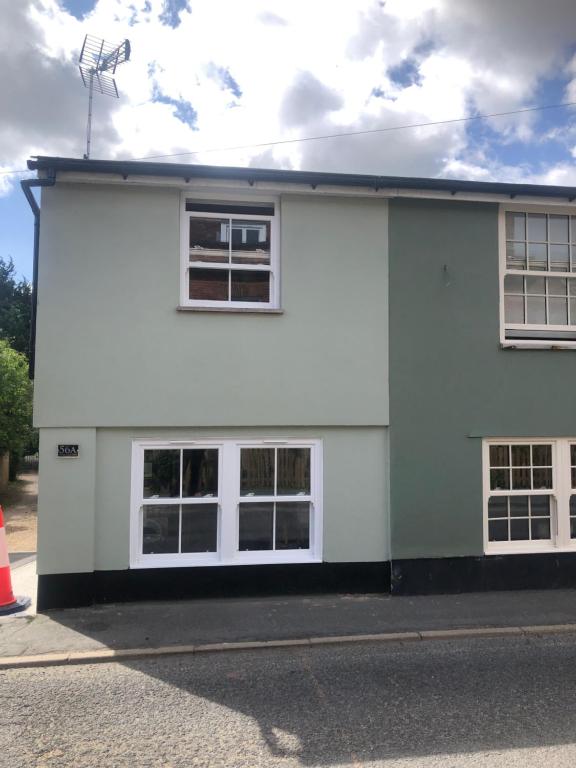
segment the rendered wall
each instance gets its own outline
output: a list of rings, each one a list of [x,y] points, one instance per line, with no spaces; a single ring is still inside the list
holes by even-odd
[[[390,202],[390,438],[391,542],[393,559],[406,558],[475,555],[483,554],[481,437],[551,437],[576,435],[576,350],[543,350],[501,349],[499,339],[497,205],[446,201],[397,201]]]
[[[281,202],[281,270],[282,315],[179,312],[179,191],[168,189],[58,183],[42,192],[35,402],[35,422],[40,427],[93,426],[178,426],[189,424],[212,426],[305,425],[386,425],[388,418],[387,375],[387,202],[380,200],[284,196]]]
[[[39,574],[70,573],[94,570],[121,570],[129,567],[129,547],[131,456],[131,440],[144,438],[177,439],[208,437],[261,437],[272,436],[321,438],[323,443],[323,560],[329,562],[381,562],[389,559],[388,532],[388,430],[381,428],[263,429],[235,429],[127,430],[123,429],[79,430],[41,429],[39,537]],[[75,442],[80,444],[80,459],[57,459],[57,442]]]

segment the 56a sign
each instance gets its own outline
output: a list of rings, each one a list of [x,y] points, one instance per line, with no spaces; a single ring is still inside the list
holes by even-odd
[[[79,444],[58,444],[58,458],[78,458],[79,454]]]

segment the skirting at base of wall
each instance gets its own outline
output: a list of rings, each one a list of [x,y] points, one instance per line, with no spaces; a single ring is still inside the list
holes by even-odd
[[[130,601],[347,592],[356,593],[390,593],[394,595],[414,595],[527,589],[576,588],[576,553],[564,553],[402,560],[374,563],[328,563],[314,564],[128,570],[85,573],[40,575],[38,579],[38,610],[84,606],[93,604]]]
[[[148,600],[173,600],[178,599],[348,592],[357,593],[390,593],[390,564],[386,562],[368,563],[336,563],[190,568],[145,569],[84,573],[39,575],[38,580],[38,611],[84,606],[91,604]]]
[[[556,554],[530,554],[476,557],[413,559],[396,560],[392,562],[391,589],[392,595],[413,595],[531,589],[576,588],[576,553],[560,553]]]

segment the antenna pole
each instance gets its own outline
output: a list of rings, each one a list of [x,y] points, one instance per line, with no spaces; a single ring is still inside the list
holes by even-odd
[[[83,159],[89,159],[90,155],[91,133],[92,112],[93,92],[93,86],[94,70],[91,68],[89,76],[89,95],[88,108],[87,131],[87,137],[86,152]]]

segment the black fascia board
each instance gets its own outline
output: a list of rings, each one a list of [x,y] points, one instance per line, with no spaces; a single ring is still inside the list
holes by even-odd
[[[453,194],[462,193],[504,195],[513,199],[518,196],[532,196],[566,198],[571,202],[576,199],[576,187],[540,185],[392,176],[265,169],[136,161],[100,160],[38,156],[28,160],[28,168],[32,170],[54,172],[75,172],[119,175],[125,178],[132,176],[150,176],[179,177],[187,180],[194,178],[237,180],[253,183],[260,181],[317,186],[339,186],[372,188],[376,190],[389,189],[405,189],[447,192]]]

